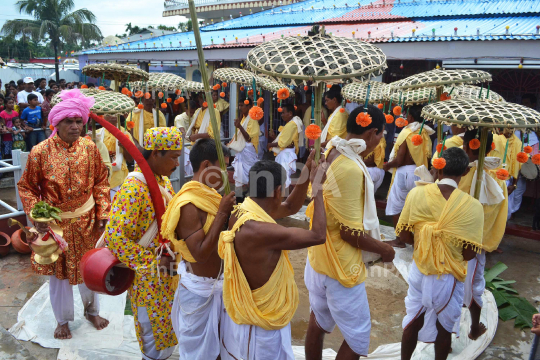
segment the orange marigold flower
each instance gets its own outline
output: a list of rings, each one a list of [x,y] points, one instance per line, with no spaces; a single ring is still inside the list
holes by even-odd
[[[81,89],[86,89],[89,87],[85,84],[84,83],[81,87]]]
[[[248,96],[254,95],[253,94],[253,90],[248,90]]]
[[[123,89],[122,87],[121,93],[126,95],[127,94],[129,90],[125,87]]]
[[[142,91],[138,91],[135,93],[135,97],[137,98],[140,98],[144,95]]]
[[[396,123],[395,121],[397,127],[401,127],[400,128],[405,126],[408,125],[408,121],[405,119],[401,117],[400,116],[397,120],[396,118]]]
[[[308,86],[306,84],[304,87],[304,91],[307,91],[308,90]]]
[[[494,142],[492,142],[491,146],[491,150],[495,150],[496,147]]]
[[[281,100],[284,100],[288,98],[290,94],[288,89],[287,88],[283,88],[277,91],[277,98]]]
[[[145,96],[146,99],[150,99],[152,95],[148,92],[146,92],[144,96]]]
[[[88,135],[84,136],[85,139],[91,140],[91,137]]]
[[[217,106],[214,102],[213,107],[216,108],[217,108]]]
[[[497,169],[496,175],[498,179],[505,181],[509,178],[509,172],[507,170],[503,169],[499,169],[498,171]]]
[[[178,100],[180,104],[184,103],[185,100],[184,97],[180,97],[176,100]]]
[[[318,125],[314,124],[310,124],[307,128],[306,127],[305,134],[308,139],[315,140],[319,138],[322,132],[320,127]]]
[[[533,149],[531,146],[525,146],[524,148],[524,152],[528,154],[532,153]]]
[[[225,82],[223,82],[222,85],[223,87],[227,87],[227,83]]]
[[[249,104],[249,100],[245,99],[247,100],[244,100],[244,104],[248,105]]]
[[[451,98],[451,96],[446,92],[445,92],[441,94],[440,100],[443,101],[450,100]]]
[[[215,91],[220,89],[220,85],[219,84],[215,84],[212,88],[214,91],[215,89]]]
[[[220,97],[224,98],[226,94],[224,93],[226,92],[220,92]]]
[[[280,107],[277,109],[279,113],[280,113],[284,110]]]
[[[165,103],[161,103],[160,107],[161,105],[161,109],[162,107],[163,109],[167,108],[167,104]]]
[[[378,108],[382,110],[384,107],[385,106],[381,103],[377,105]]]
[[[164,95],[163,92],[159,92],[158,95],[158,96],[160,99],[163,98]]]
[[[257,121],[263,118],[264,114],[264,112],[262,108],[258,106],[254,106],[249,110],[249,114],[250,118],[256,121]]]
[[[103,86],[99,86],[98,89],[101,90],[105,90],[107,89]]]
[[[181,90],[179,89],[178,88],[175,92],[176,95],[180,95],[181,94]]]
[[[402,111],[402,108],[399,106],[397,106],[393,108],[393,113],[396,117],[397,116],[401,115]]]
[[[356,119],[356,123],[361,126],[363,127],[367,127],[370,123],[371,125],[372,120],[371,116],[367,113],[361,112],[357,115]]]
[[[473,139],[469,141],[469,148],[473,150],[479,149],[481,145],[481,144],[480,140],[476,139]]]
[[[340,113],[344,113],[345,111],[344,107],[343,109],[342,107],[340,110]]]
[[[346,100],[347,103],[351,103],[351,101],[350,100]]]
[[[531,157],[533,158],[531,158],[533,163],[537,165],[540,165],[540,154],[536,154]]]
[[[172,98],[167,98],[167,102],[169,103],[172,102]]]
[[[259,107],[264,101],[264,98],[261,97],[257,99],[257,103]]]
[[[517,155],[517,161],[521,163],[526,163],[528,160],[528,155],[524,152],[519,152]]]
[[[392,115],[388,114],[386,114],[385,117],[386,123],[389,124],[390,124],[394,122],[394,117]]]
[[[328,84],[326,85],[329,90],[332,86],[332,84]]]
[[[51,131],[54,131],[54,126],[52,125],[50,125],[49,128]]]
[[[446,160],[443,158],[438,158],[433,160],[433,166],[434,168],[439,170],[444,168],[446,164]]]
[[[438,144],[436,147],[436,151],[439,153],[440,153],[442,148],[442,144]],[[447,148],[445,145],[444,150],[447,150]]]
[[[137,105],[138,109],[143,109],[144,107],[144,105],[140,103],[140,104]]]
[[[135,125],[135,122],[133,121],[127,121],[126,123],[127,129],[133,129]]]
[[[295,104],[294,106],[295,112],[297,110],[297,106]]]
[[[129,97],[133,97],[131,96],[133,95],[131,91],[128,91],[126,95]]]
[[[244,86],[241,86],[240,89],[240,91],[244,91],[245,87],[244,89]]]
[[[414,134],[411,140],[413,144],[413,145],[417,146],[422,144],[423,142],[423,137],[418,134],[415,135]]]
[[[205,100],[205,102],[203,102],[202,106],[206,108],[207,106],[208,108],[208,104]]]

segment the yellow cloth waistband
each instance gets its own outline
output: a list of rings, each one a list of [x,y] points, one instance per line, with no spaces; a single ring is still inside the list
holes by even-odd
[[[87,201],[80,207],[75,210],[71,212],[63,212],[59,214],[59,216],[62,220],[75,218],[83,216],[85,214],[91,210],[95,205],[95,201],[93,195],[91,194]]]

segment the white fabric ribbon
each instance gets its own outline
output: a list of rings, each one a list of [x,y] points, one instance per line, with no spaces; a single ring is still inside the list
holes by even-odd
[[[497,169],[501,164],[502,160],[497,157],[486,157],[484,161],[484,171],[482,174],[483,177],[480,192],[479,200],[482,205],[493,205],[498,204],[504,200],[504,193],[496,180],[486,173],[486,171]],[[475,171],[472,180],[470,191],[470,195],[474,196],[477,177],[477,171]],[[478,160],[477,160],[469,164],[469,167],[478,167]]]
[[[339,112],[342,107],[340,104],[329,117],[327,122],[325,126],[322,131],[321,136],[321,142],[325,142],[327,138],[330,125],[333,119]]]
[[[365,230],[368,231],[370,236],[380,241],[380,233],[379,222],[374,195],[374,184],[367,168],[360,154],[365,151],[367,146],[364,140],[360,139],[353,139],[347,140],[336,136],[328,143],[327,147],[335,147],[338,152],[355,162],[363,172],[365,181],[363,225]],[[362,251],[364,255],[369,252]]]
[[[303,120],[298,117],[299,116],[294,116],[292,120],[297,126],[297,128],[299,135],[299,144],[304,144],[304,127]]]
[[[139,139],[138,140],[140,145],[144,147],[143,143],[144,135],[144,115],[145,111],[144,109],[140,111],[139,124],[138,130],[139,130],[138,134]],[[152,113],[154,122],[154,126],[152,127],[156,127],[158,126],[157,121],[157,114],[155,109],[152,109]]]
[[[426,167],[423,164],[415,169],[414,174],[420,178],[420,180],[416,181],[415,180],[415,185],[418,186],[427,185],[433,183],[435,181],[433,177]]]
[[[210,121],[210,112],[206,111],[203,117],[200,128],[199,127],[198,133],[207,133],[207,131]],[[193,117],[193,119],[186,133],[186,138],[190,136],[192,133],[194,125],[195,125],[200,112],[201,111],[203,111],[202,108],[198,108]]]
[[[237,152],[240,152],[245,148],[246,144],[246,140],[243,135],[241,131],[237,130],[235,135],[229,144],[227,144],[227,147]],[[247,127],[249,123],[250,118],[249,114],[244,120],[241,125],[247,132]]]

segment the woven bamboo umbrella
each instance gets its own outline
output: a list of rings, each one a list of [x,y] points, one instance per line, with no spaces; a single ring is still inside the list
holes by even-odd
[[[491,90],[488,91],[482,87],[475,86],[471,85],[462,85],[460,86],[456,86],[452,93],[452,98],[457,99],[480,99],[492,101],[497,102],[507,102],[502,96],[495,92]],[[446,92],[451,92],[452,88],[447,86],[445,89]]]
[[[307,36],[292,36],[266,42],[250,50],[247,56],[247,62],[253,72],[263,74],[296,84],[312,81],[317,86],[315,90],[315,123],[320,129],[321,123],[320,115],[324,83],[333,84],[343,83],[345,81],[358,81],[362,82],[368,80],[373,76],[381,75],[387,67],[386,62],[386,57],[381,49],[371,44],[354,39],[333,36],[325,32],[324,26],[314,26]],[[316,157],[317,162],[320,155],[320,137],[315,141]]]
[[[402,104],[409,106],[413,105],[422,104],[426,104],[434,101],[437,91],[435,87],[425,87],[419,88],[410,89],[398,92],[393,92],[387,95],[387,99],[389,99],[393,102],[398,104],[401,99]]]
[[[373,104],[380,103],[386,100],[389,95],[390,88],[387,84],[377,81],[368,81],[370,82],[358,83],[351,83],[344,86],[341,91],[343,98],[349,101],[359,103],[363,103],[367,97],[368,83],[370,86],[370,90],[368,102],[369,104]]]
[[[235,68],[218,68],[213,73],[213,77],[218,80],[230,83],[236,83],[237,85],[245,85],[252,86],[255,75],[249,71],[243,69]],[[238,86],[236,88],[236,98],[239,99],[240,91]],[[236,117],[238,117],[238,106],[234,106],[236,107]]]
[[[152,92],[152,97],[155,97],[156,101],[155,103],[156,113],[159,109],[159,98],[162,97],[166,98],[167,94],[160,96],[156,96],[163,92],[167,93],[169,91],[175,91],[180,89],[182,85],[186,80],[180,76],[170,73],[160,72],[162,73],[150,73],[149,77],[147,82],[139,81],[135,81],[128,84],[134,89],[139,89],[145,92],[150,91]]]
[[[199,64],[202,64],[199,68],[203,82],[205,95],[210,109],[215,108],[211,94],[211,88],[208,79],[206,65],[204,67],[205,61],[198,20],[194,0],[188,0],[190,15],[193,25],[193,30],[197,49]],[[227,194],[230,192],[230,185],[222,148],[221,146],[216,146],[218,158],[222,172],[222,176],[224,184],[224,193]],[[220,134],[220,130],[217,123],[217,119],[214,111],[210,111],[210,120],[213,131],[215,141],[217,145],[221,144]]]
[[[430,104],[424,107],[421,115],[427,120],[433,120],[439,122],[439,128],[444,124],[470,128],[480,128],[480,143],[476,185],[474,195],[478,199],[482,180],[483,166],[486,153],[487,136],[489,128],[508,128],[515,129],[520,128],[526,130],[535,130],[540,129],[540,112],[524,106],[512,103],[504,103],[473,99],[454,99]]]
[[[491,74],[482,70],[468,69],[453,69],[449,70],[443,69],[435,69],[433,70],[413,75],[401,80],[391,83],[390,85],[394,91],[402,91],[410,89],[430,87],[436,87],[435,99],[434,97],[435,102],[440,101],[443,94],[444,86],[454,86],[464,84],[472,84],[481,83],[492,80]],[[437,131],[438,142],[442,142],[442,128],[438,126]],[[452,92],[450,89],[450,96]]]
[[[184,91],[188,94],[187,98],[188,98],[187,105],[188,111],[188,115],[190,112],[189,97],[189,93],[192,92],[200,93],[204,93],[204,84],[200,82],[192,81],[186,81],[182,83],[180,91],[181,89],[182,93]]]
[[[268,91],[272,94],[271,99],[269,106],[269,128],[272,129],[273,125],[273,104],[274,106],[273,95],[276,94],[280,90],[284,88],[283,84],[273,79],[266,77],[260,76],[256,76],[255,78],[257,85],[261,87],[264,90]],[[289,94],[289,98],[294,98],[296,93],[292,89],[287,87]]]

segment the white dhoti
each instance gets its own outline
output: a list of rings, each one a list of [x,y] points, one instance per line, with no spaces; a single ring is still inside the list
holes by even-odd
[[[471,306],[473,300],[479,307],[483,307],[482,297],[485,287],[484,271],[486,262],[486,254],[483,249],[476,257],[468,262],[467,274],[464,286],[464,295],[463,304],[467,307]]]
[[[275,160],[277,162],[284,167],[286,174],[286,182],[284,188],[286,189],[290,187],[291,181],[291,175],[296,172],[296,166],[297,156],[294,148],[287,148],[280,151]]]
[[[291,328],[290,324],[279,330],[265,330],[257,326],[251,325],[240,325],[235,323],[228,315],[224,309],[221,320],[222,321],[221,332],[222,336],[221,351],[221,360],[236,360],[240,359],[247,360],[295,360],[292,348]]]
[[[193,176],[193,170],[192,165],[190,161],[189,154],[190,156],[190,148],[189,148],[185,146],[183,147],[184,155],[184,168],[185,176]]]
[[[54,276],[50,276],[49,292],[52,309],[58,324],[63,325],[70,321],[74,321],[74,302],[72,285],[70,285],[68,279],[60,280]],[[78,285],[81,298],[84,308],[85,315],[95,316],[99,315],[99,307],[98,294],[88,289],[84,283]]]
[[[267,146],[267,140],[265,134],[265,129],[266,123],[262,125],[260,125],[260,132],[258,150],[258,158],[259,160],[263,160],[264,153]]]
[[[171,313],[172,323],[178,342],[178,348],[181,359],[216,359],[220,353],[220,339],[219,335],[220,319],[223,307],[222,295],[223,275],[220,280],[209,278],[200,277],[187,271],[185,261],[181,261],[178,271],[181,277],[179,285],[176,292]]]
[[[252,143],[246,143],[244,149],[240,152],[236,153],[232,165],[234,168],[234,173],[233,177],[235,181],[235,187],[241,187],[248,184],[249,180],[249,172],[252,166],[259,160],[258,155]]]
[[[369,347],[371,325],[369,305],[364,282],[351,288],[344,287],[338,281],[327,276],[316,272],[311,266],[308,258],[306,264],[304,278],[306,286],[309,292],[309,299],[311,310],[314,314],[318,325],[322,330],[328,333],[332,332],[336,323],[350,348],[357,354],[363,356],[367,356]]]
[[[508,197],[508,213],[507,218],[510,219],[511,215],[519,210],[522,202],[523,196],[526,190],[527,184],[526,180],[522,175],[518,179],[517,186],[514,190]],[[507,181],[507,186],[511,185],[513,181],[511,179]]]
[[[377,167],[368,167],[367,169],[371,177],[374,184],[374,192],[378,191],[377,190],[381,185],[384,179],[385,174],[384,170]]]
[[[160,350],[157,350],[151,324],[149,319],[146,307],[138,307],[137,320],[140,325],[141,337],[143,353],[142,356],[144,360],[163,360],[167,359],[171,356],[173,352],[175,347],[171,347]]]
[[[418,335],[418,340],[423,342],[430,343],[435,341],[438,332],[436,325],[437,320],[450,333],[455,332],[459,337],[459,325],[464,292],[464,284],[456,279],[453,275],[449,274],[438,275],[424,275],[420,271],[413,260],[410,268],[408,280],[409,284],[408,292],[405,299],[406,315],[403,320],[402,325],[404,330],[425,311],[424,324]]]
[[[391,216],[400,214],[404,206],[407,195],[415,186],[415,181],[420,180],[420,178],[414,174],[417,165],[407,165],[395,169],[396,173],[394,179],[387,201],[386,210],[385,212],[387,216]]]

